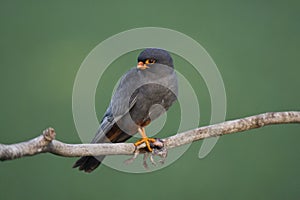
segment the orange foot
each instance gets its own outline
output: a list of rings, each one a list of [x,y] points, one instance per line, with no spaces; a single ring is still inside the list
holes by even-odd
[[[133,144],[136,146],[138,146],[144,143],[145,143],[147,148],[151,153],[153,149],[151,148],[150,143],[153,143],[157,140],[153,138],[144,137],[146,138],[142,138]]]
[[[136,146],[138,146],[144,143],[145,143],[147,148],[151,153],[153,149],[151,148],[150,143],[153,143],[157,140],[153,138],[148,138],[145,132],[145,129],[143,128],[139,128],[138,130],[142,137],[142,138],[135,143],[133,144]]]

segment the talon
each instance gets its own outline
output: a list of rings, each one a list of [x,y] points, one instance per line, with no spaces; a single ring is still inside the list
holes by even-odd
[[[139,133],[141,134],[142,138],[135,143],[134,144],[136,147],[144,143],[145,143],[146,146],[149,152],[151,152],[154,150],[152,149],[150,144],[155,142],[157,140],[153,138],[148,138],[145,132],[145,129],[143,128],[138,128]]]
[[[150,152],[154,151],[153,150],[151,147],[150,143],[154,143],[156,140],[154,138],[150,138],[146,137],[147,138],[142,138],[133,144],[136,146],[136,147],[144,143],[145,143],[146,146],[149,151]]]

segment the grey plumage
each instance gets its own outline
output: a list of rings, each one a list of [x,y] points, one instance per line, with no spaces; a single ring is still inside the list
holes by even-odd
[[[147,59],[154,59],[156,62],[152,64],[148,64],[149,68],[143,69],[133,68],[123,75],[107,109],[101,121],[100,126],[94,138],[91,143],[123,142],[129,139],[132,135],[136,134],[139,127],[144,127],[157,118],[167,110],[177,98],[178,88],[176,73],[173,68],[173,61],[170,55],[166,50],[151,48],[141,52],[137,61],[145,63]],[[98,156],[97,158],[89,156],[81,157],[72,167],[79,167],[79,170],[83,170],[86,172],[90,172],[99,166],[104,157],[105,156]]]

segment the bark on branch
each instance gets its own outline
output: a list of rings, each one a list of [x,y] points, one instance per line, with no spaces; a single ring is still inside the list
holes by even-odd
[[[53,128],[49,128],[44,131],[42,135],[28,141],[10,145],[0,144],[0,159],[1,161],[14,159],[26,156],[30,156],[42,153],[50,153],[65,157],[71,157],[107,155],[126,155],[135,154],[136,149],[133,143],[120,143],[110,144],[106,143],[98,144],[68,144],[55,140],[55,132]],[[300,112],[272,112],[224,122],[191,130],[162,139],[165,149],[169,149],[203,139],[213,137],[225,135],[227,134],[240,132],[273,124],[300,123]]]

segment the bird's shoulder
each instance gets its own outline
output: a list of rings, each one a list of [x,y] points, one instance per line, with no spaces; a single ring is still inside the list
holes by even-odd
[[[119,85],[120,86],[121,84],[125,84],[129,82],[128,81],[136,79],[136,78],[138,74],[138,69],[135,67],[130,69],[120,78]]]

